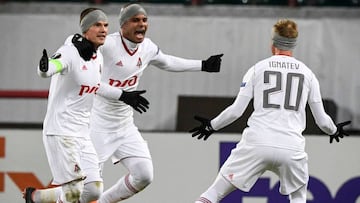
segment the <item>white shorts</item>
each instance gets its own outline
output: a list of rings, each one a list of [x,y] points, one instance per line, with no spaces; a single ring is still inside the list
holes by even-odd
[[[150,153],[147,143],[143,138],[140,133],[137,127],[133,124],[126,126],[122,128],[122,131],[116,132],[107,133],[101,132],[96,132],[96,129],[92,129],[90,135],[95,147],[97,154],[98,154],[100,163],[102,164],[111,158],[113,163],[116,163],[125,158],[132,157],[140,157],[152,159]]]
[[[280,182],[279,192],[282,194],[287,195],[297,190],[308,182],[309,177],[308,172],[308,163],[307,153],[303,151],[296,151],[285,149],[266,146],[252,145],[247,145],[243,142],[239,142],[234,150],[232,150],[231,154],[220,169],[220,173],[235,186],[241,190],[247,192],[251,189],[260,176],[266,171],[271,171],[278,175]]]
[[[100,176],[100,170],[98,158],[95,150],[90,138],[78,137],[70,136],[48,135],[43,135],[43,141],[49,164],[53,176],[53,180],[52,184],[57,185],[61,185],[68,182],[79,179],[85,178],[84,183],[96,181],[102,181],[102,178]]]

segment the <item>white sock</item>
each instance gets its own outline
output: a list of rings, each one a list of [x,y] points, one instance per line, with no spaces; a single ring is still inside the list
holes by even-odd
[[[51,203],[56,202],[59,197],[60,196],[62,192],[62,188],[60,186],[58,187],[43,189],[38,189],[34,191],[33,197],[33,201],[36,203]]]
[[[107,190],[102,194],[98,201],[98,203],[109,203],[116,202],[127,199],[137,193],[138,191],[129,184],[129,180],[130,176],[129,174],[120,179],[117,183]]]
[[[237,188],[228,181],[220,174],[219,173],[216,179],[212,185],[207,189],[207,191],[202,194],[201,194],[200,198],[194,203],[217,203],[224,198],[228,194],[236,189]]]
[[[110,203],[117,202],[122,200],[127,199],[145,188],[152,182],[153,178],[153,169],[152,160],[147,158],[137,157],[131,157],[122,160],[121,163],[127,168],[130,173],[122,178],[114,185],[109,189],[104,192],[99,199],[98,203]]]

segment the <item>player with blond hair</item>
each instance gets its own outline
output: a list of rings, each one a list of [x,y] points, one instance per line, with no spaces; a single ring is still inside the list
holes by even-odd
[[[263,173],[268,170],[273,172],[280,178],[280,193],[289,196],[290,203],[306,203],[308,176],[308,158],[305,149],[305,139],[302,133],[306,125],[305,107],[308,102],[316,122],[320,129],[330,136],[330,143],[348,134],[343,128],[349,121],[335,125],[331,118],[326,113],[324,109],[318,80],[314,74],[304,63],[293,57],[293,50],[297,43],[298,32],[297,25],[293,20],[281,19],[273,26],[271,50],[273,55],[257,63],[249,69],[243,78],[239,92],[233,104],[228,107],[217,116],[211,120],[197,116],[194,117],[202,124],[190,131],[193,137],[206,140],[213,133],[232,123],[242,115],[249,103],[253,98],[254,111],[248,120],[248,127],[244,129],[242,139],[233,150],[221,168],[214,182],[199,198],[195,203],[217,203],[231,192],[237,189],[248,192]]]

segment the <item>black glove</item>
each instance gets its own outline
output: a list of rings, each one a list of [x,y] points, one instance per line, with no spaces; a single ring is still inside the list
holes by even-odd
[[[220,55],[216,55],[210,56],[207,60],[203,60],[202,63],[202,71],[211,72],[219,72],[220,70],[221,60],[221,56],[222,58],[223,54],[218,54]]]
[[[201,125],[190,130],[189,132],[192,133],[192,137],[194,137],[198,136],[198,139],[202,139],[204,136],[204,140],[207,140],[210,135],[215,132],[211,125],[210,120],[202,117],[196,116],[194,116],[194,120],[195,119],[201,122]]]
[[[75,34],[72,39],[72,42],[77,49],[80,55],[85,61],[89,61],[93,55],[96,51],[94,44],[85,38],[83,37],[79,34]]]
[[[147,99],[140,95],[146,92],[147,91],[143,90],[141,91],[135,91],[129,92],[123,91],[119,99],[120,100],[127,104],[131,106],[137,111],[140,113],[146,112],[146,108],[147,110],[149,107],[149,103]]]
[[[43,49],[43,54],[39,62],[39,68],[41,72],[47,72],[48,70],[48,57],[46,49]]]
[[[330,144],[332,143],[334,139],[338,142],[339,142],[339,138],[343,138],[345,136],[343,135],[348,136],[349,136],[348,132],[347,132],[342,128],[345,126],[350,124],[351,122],[352,121],[347,121],[345,122],[341,122],[343,123],[336,124],[337,128],[337,130],[335,134],[331,135],[330,136]]]

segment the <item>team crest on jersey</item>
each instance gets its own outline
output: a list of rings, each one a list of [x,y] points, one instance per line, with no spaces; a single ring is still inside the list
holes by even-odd
[[[233,180],[233,178],[234,174],[229,174],[228,176],[231,181]]]
[[[89,69],[85,66],[87,65],[83,65],[81,69],[83,70],[87,70]]]
[[[136,67],[137,66],[140,68],[142,66],[142,62],[140,56],[138,60]]]
[[[121,60],[115,64],[118,66],[123,67],[123,64]]]
[[[241,87],[245,87],[246,86],[246,82],[242,82],[240,86]]]
[[[79,164],[75,164],[74,168],[74,172],[80,172],[81,170],[79,166],[77,165]]]

